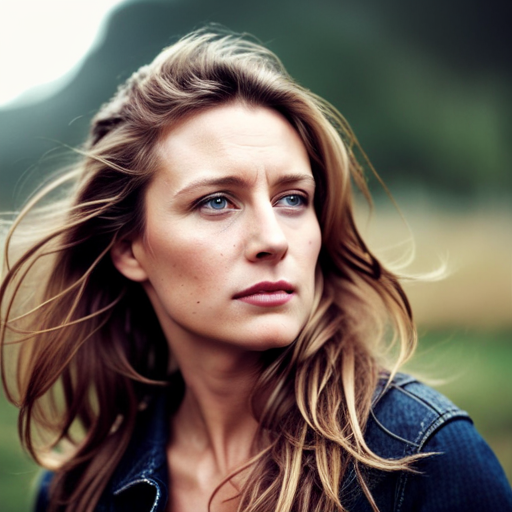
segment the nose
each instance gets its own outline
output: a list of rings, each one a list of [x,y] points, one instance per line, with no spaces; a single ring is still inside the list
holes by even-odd
[[[261,261],[277,262],[281,260],[285,255],[288,249],[288,241],[277,216],[277,213],[271,204],[267,203],[266,205],[258,207],[254,214],[248,220],[246,244],[246,255],[247,259],[254,262]]]

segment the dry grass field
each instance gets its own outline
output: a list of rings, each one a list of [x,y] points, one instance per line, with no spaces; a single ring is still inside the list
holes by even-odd
[[[472,210],[442,209],[431,203],[419,201],[400,207],[410,229],[393,207],[382,208],[378,206],[370,219],[365,211],[359,217],[359,225],[369,241],[370,248],[385,260],[395,262],[412,248],[410,236],[412,232],[416,248],[413,262],[403,272],[417,275],[428,274],[446,265],[446,276],[438,281],[421,280],[406,282],[405,286],[413,307],[417,323],[423,327],[449,329],[455,326],[483,330],[512,330],[512,206],[497,208],[476,207]]]

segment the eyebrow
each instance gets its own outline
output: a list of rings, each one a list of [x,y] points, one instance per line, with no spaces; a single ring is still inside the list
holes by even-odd
[[[197,180],[187,185],[175,193],[175,197],[185,194],[199,187],[214,186],[230,186],[241,187],[248,186],[248,181],[236,176],[224,176],[226,177],[212,178],[206,178]],[[315,185],[315,181],[312,175],[306,174],[288,174],[277,179],[274,185],[281,185],[303,181],[308,181]]]

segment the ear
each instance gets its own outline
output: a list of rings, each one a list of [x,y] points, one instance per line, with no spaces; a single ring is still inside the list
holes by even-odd
[[[127,278],[133,281],[140,282],[146,281],[148,278],[146,271],[134,254],[133,247],[134,242],[132,240],[125,239],[116,241],[110,252],[113,263],[117,270]]]

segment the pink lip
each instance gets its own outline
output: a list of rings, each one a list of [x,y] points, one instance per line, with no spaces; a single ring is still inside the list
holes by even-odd
[[[294,287],[288,282],[282,280],[277,282],[261,282],[234,295],[234,299],[240,300],[246,303],[259,306],[268,307],[273,307],[283,305],[290,301],[294,295]]]

